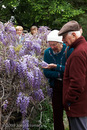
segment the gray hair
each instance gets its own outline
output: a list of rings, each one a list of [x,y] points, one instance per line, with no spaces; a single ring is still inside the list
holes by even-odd
[[[74,32],[79,38],[81,35],[81,34],[80,30],[78,31],[74,31],[68,32],[68,35],[70,35]]]

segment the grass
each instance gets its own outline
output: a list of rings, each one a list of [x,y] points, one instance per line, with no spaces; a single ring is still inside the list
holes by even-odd
[[[34,129],[34,127],[29,129],[30,130],[53,130],[53,112],[51,102],[48,101],[50,100],[45,100],[42,104],[42,109],[43,107],[42,112],[42,116],[41,125],[40,129],[39,127],[35,127]],[[64,124],[65,130],[69,130],[67,117],[65,112],[64,110],[64,115],[63,120],[64,118]],[[39,116],[36,116],[36,118],[37,119],[33,118],[38,121],[40,118],[40,112],[38,111],[37,115]],[[35,123],[33,119],[33,121],[34,125]]]
[[[65,110],[63,116],[63,117],[65,130],[69,130],[69,126],[66,114]]]

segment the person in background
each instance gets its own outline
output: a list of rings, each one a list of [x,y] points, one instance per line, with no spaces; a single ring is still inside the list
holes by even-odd
[[[16,34],[20,36],[21,35],[23,34],[23,27],[21,26],[16,26]]]
[[[47,36],[47,40],[49,44],[50,47],[45,50],[44,55],[44,61],[48,63],[49,64],[45,67],[43,67],[44,69],[43,68],[44,72],[44,75],[48,78],[50,85],[50,86],[53,90],[52,97],[53,115],[54,123],[54,130],[64,130],[63,117],[63,108],[62,97],[63,81],[63,75],[65,67],[65,64],[67,59],[71,53],[73,49],[72,50],[68,50],[67,48],[67,54],[66,51],[67,46],[62,42],[62,36],[58,36],[58,32],[59,32],[58,30],[54,30],[50,32]]]
[[[87,130],[87,42],[83,36],[80,34],[82,34],[81,27],[77,21],[73,20],[65,24],[60,30],[58,34],[60,35],[58,36],[63,36],[63,42],[68,46],[70,46],[70,48],[74,48],[74,50],[70,56],[67,60],[64,73],[63,82],[63,104],[67,114],[69,121],[70,130]]]
[[[21,26],[16,26],[16,30],[17,38],[17,42],[15,43],[19,44],[23,44],[22,43],[24,39],[23,27]]]
[[[30,31],[32,35],[36,35],[38,31],[38,30],[37,26],[32,26],[30,29]]]

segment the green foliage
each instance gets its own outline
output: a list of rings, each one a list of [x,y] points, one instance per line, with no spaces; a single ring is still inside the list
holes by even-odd
[[[1,15],[1,19],[5,21],[7,21],[9,20],[11,16],[15,16],[15,23],[21,25],[26,29],[28,29],[33,25],[41,26],[42,25],[47,26],[51,28],[60,28],[58,27],[63,25],[62,24],[72,19],[74,19],[74,17],[76,17],[84,13],[84,11],[80,8],[76,8],[72,6],[73,4],[69,2],[68,1],[68,0],[51,0],[49,3],[49,0],[18,0],[10,0],[6,1],[6,0],[3,2],[2,0],[1,7],[1,12],[0,10]],[[6,7],[7,8],[2,8],[2,5],[5,5]]]
[[[49,0],[7,0],[2,1],[0,3],[0,21],[5,22],[6,22],[12,17],[10,16],[14,16],[15,18],[14,22],[15,24],[23,26],[25,30],[30,30],[30,28],[32,25],[41,26],[47,26],[51,28],[52,29],[60,29],[62,25],[71,20],[77,20],[83,27],[84,25],[84,30],[83,34],[86,38],[87,40],[87,35],[86,37],[87,32],[86,21],[86,16],[85,18],[87,11],[87,0],[51,0],[49,3]],[[4,5],[5,7],[5,8],[1,6]]]
[[[33,114],[37,116],[35,117],[34,115],[34,119],[32,114],[31,117],[32,115],[32,120],[30,120],[30,130],[39,130],[39,129],[40,128],[40,130],[49,130],[53,130],[53,115],[52,106],[48,99],[45,100],[45,101],[41,103],[42,108],[40,112],[40,109],[38,111],[35,107],[34,111],[33,109]],[[40,122],[40,118],[42,118],[41,121],[41,126],[39,127],[39,125],[38,125]],[[41,117],[41,113],[42,111],[42,115]],[[36,113],[35,110],[35,108],[36,109]],[[38,107],[40,108],[40,106]]]
[[[68,121],[65,110],[63,113],[63,118],[65,130],[69,130],[69,126]]]
[[[43,121],[41,129],[44,130],[42,129],[47,130],[52,130],[53,128],[53,115],[52,104],[47,101],[45,103],[44,101],[44,105],[43,103],[44,107],[44,108],[43,114],[42,123]]]
[[[87,41],[87,14],[84,14],[81,18],[80,16],[79,22],[81,25],[83,29],[83,35],[86,39]]]
[[[40,130],[53,130],[53,111],[51,101],[50,102],[47,98],[45,101],[41,103],[42,107],[41,113],[42,111],[42,117]],[[30,130],[39,130],[38,125],[39,120],[41,115],[40,110],[37,110],[36,108],[36,113],[34,108],[33,114],[37,116],[35,117],[34,115],[34,119],[32,114],[31,117],[32,115],[32,120],[30,120],[30,125],[31,123],[30,127],[31,125]],[[65,130],[69,130],[68,122],[67,117],[65,111],[64,112],[64,118],[63,116]]]

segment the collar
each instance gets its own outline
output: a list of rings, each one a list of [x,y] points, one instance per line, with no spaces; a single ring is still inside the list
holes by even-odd
[[[62,51],[56,52],[53,51],[53,54],[56,55],[60,53]]]
[[[74,42],[72,44],[69,48],[70,49],[71,48],[75,48],[80,44],[87,41],[85,39],[82,35],[81,37],[80,37]]]

